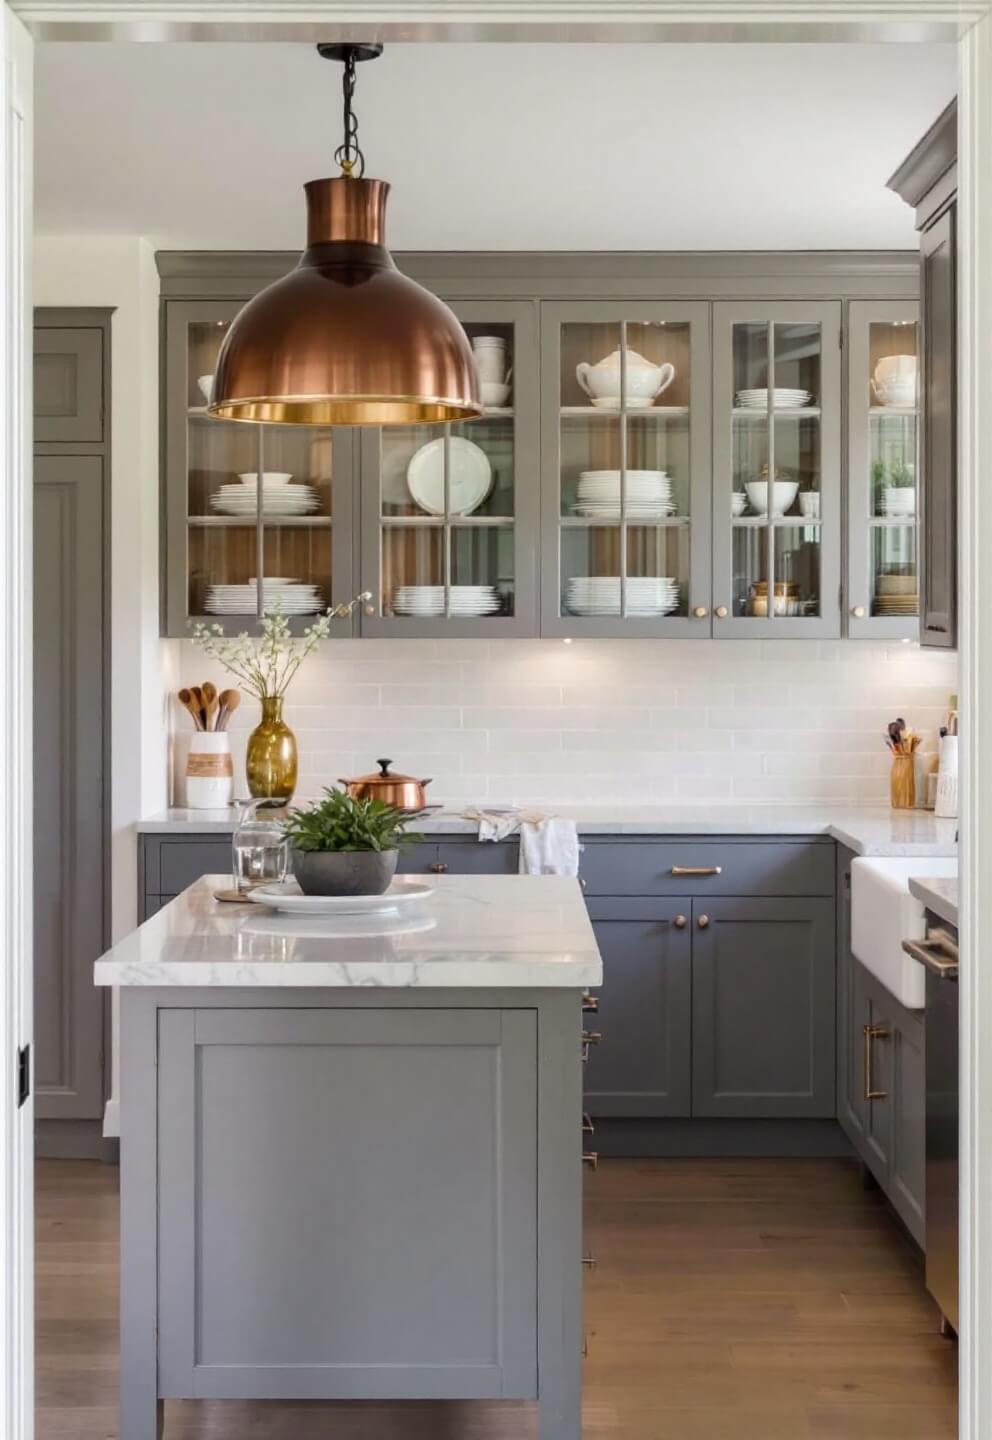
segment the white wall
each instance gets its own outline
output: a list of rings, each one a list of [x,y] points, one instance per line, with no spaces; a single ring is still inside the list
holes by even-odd
[[[342,641],[329,643],[300,670],[287,701],[286,718],[298,736],[301,758],[298,798],[312,797],[339,777],[367,773],[378,756],[392,756],[401,771],[435,778],[429,797],[435,801],[572,804],[677,802],[814,805],[887,803],[890,756],[884,746],[884,725],[899,715],[925,733],[930,751],[957,680],[956,656],[922,651],[914,645],[863,642],[661,641]],[[223,677],[190,641],[182,641],[179,668],[182,684]],[[243,751],[247,734],[258,718],[255,704],[244,704],[232,729],[239,793],[244,793]],[[176,705],[177,750],[183,751],[191,722]]]
[[[134,927],[137,915],[136,842],[133,821],[167,803],[168,720],[165,687],[170,646],[159,640],[158,587],[159,466],[158,461],[158,278],[150,245],[138,236],[57,236],[36,236],[34,247],[34,303],[39,306],[112,307],[111,486],[111,741],[112,925],[115,939]]]

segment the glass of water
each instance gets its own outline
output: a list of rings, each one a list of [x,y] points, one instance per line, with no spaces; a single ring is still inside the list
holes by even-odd
[[[232,841],[233,878],[235,889],[244,892],[264,883],[279,883],[285,879],[289,860],[289,844],[284,832],[282,820],[258,814],[259,807],[270,803],[264,799],[236,802],[239,814]]]

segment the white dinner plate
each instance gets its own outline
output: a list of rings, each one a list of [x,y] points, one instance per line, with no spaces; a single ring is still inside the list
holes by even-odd
[[[423,882],[403,877],[395,877],[384,894],[360,896],[316,896],[304,895],[295,880],[259,886],[248,892],[251,902],[288,914],[313,915],[344,914],[372,914],[391,911],[405,905],[424,900],[434,893],[434,887]]]
[[[370,914],[349,913],[334,915],[277,914],[266,910],[250,913],[240,926],[241,933],[283,939],[305,939],[336,940],[393,937],[426,933],[436,928],[437,920],[433,915],[420,913],[409,907],[403,910],[393,909]]]
[[[453,436],[447,439],[441,438],[430,441],[415,452],[407,465],[406,477],[409,493],[420,508],[433,515],[444,515],[444,445],[449,444],[449,510],[451,514],[464,515],[472,513],[487,497],[493,485],[493,472],[488,456],[477,444],[461,436]]]

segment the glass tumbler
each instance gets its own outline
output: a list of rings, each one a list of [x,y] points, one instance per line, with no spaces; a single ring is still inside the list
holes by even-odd
[[[232,840],[232,865],[235,890],[243,892],[263,883],[279,883],[285,879],[289,860],[289,843],[284,831],[283,821],[272,816],[260,816],[257,809],[266,803],[264,799],[254,799],[247,801],[235,801],[240,811]]]

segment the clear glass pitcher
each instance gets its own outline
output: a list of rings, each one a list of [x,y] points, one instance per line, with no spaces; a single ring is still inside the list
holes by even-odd
[[[258,815],[259,807],[271,803],[263,799],[237,800],[233,803],[238,807],[238,820],[232,837],[232,864],[234,888],[245,892],[263,883],[277,883],[285,880],[289,859],[289,844],[284,832],[283,820],[270,814]]]

